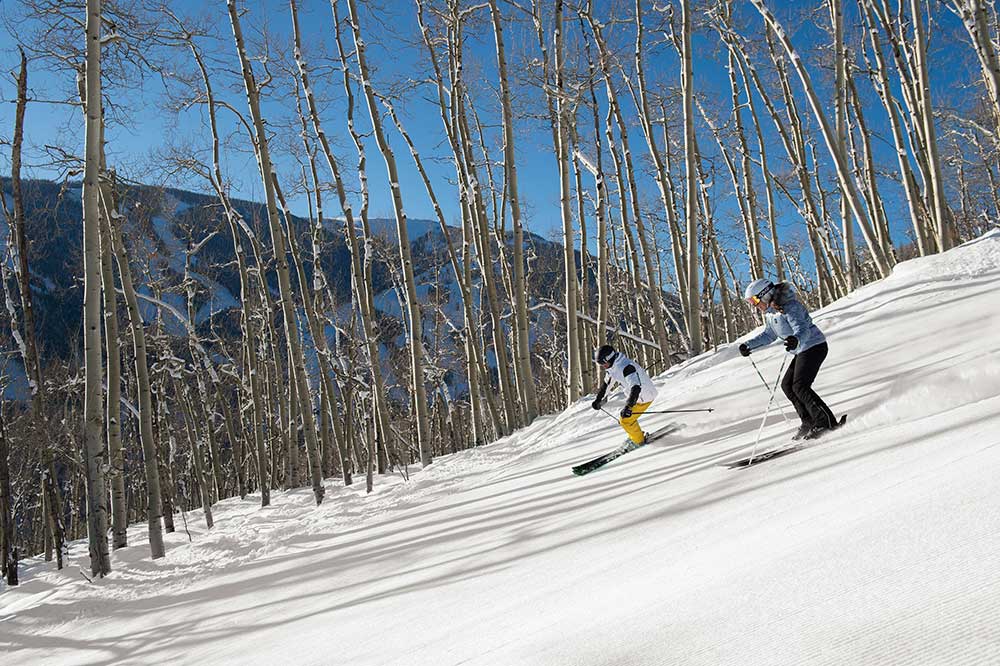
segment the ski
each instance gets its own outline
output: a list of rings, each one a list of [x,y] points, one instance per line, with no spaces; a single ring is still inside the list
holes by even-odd
[[[653,433],[647,434],[646,440],[643,444],[639,444],[629,441],[614,450],[589,461],[573,467],[572,471],[574,475],[581,476],[600,468],[618,458],[630,452],[647,445],[651,442],[660,437],[676,430],[676,426],[670,425]]]
[[[789,446],[789,447],[774,449],[763,451],[751,457],[747,457],[733,461],[721,463],[720,465],[731,469],[736,469],[746,467],[787,455],[806,447],[799,445]]]
[[[808,447],[804,444],[794,444],[792,445],[764,451],[758,454],[733,461],[724,462],[719,465],[732,469],[737,469],[746,467],[787,455]],[[846,423],[847,415],[843,414],[833,429],[821,431],[822,434],[838,429]],[[810,440],[818,439],[820,435],[816,435],[811,438],[803,438]]]

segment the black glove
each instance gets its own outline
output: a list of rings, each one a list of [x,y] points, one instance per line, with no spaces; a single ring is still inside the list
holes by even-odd
[[[629,418],[632,414],[632,405],[627,405],[623,407],[620,413],[621,418],[624,419]]]
[[[785,339],[785,347],[786,351],[792,351],[797,348],[798,344],[798,340],[796,336],[792,335]]]
[[[595,399],[592,403],[592,407],[595,411],[601,409],[603,402],[604,401],[600,398],[595,398]]]
[[[747,357],[751,354],[751,350],[746,343],[741,343],[738,348],[739,352],[742,356]]]

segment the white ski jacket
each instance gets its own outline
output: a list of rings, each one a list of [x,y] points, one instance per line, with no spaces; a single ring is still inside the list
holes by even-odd
[[[652,402],[657,396],[658,392],[646,371],[636,363],[619,352],[614,362],[607,370],[605,382],[609,384],[613,380],[622,386],[627,398],[634,386],[640,386],[640,391],[637,404]]]

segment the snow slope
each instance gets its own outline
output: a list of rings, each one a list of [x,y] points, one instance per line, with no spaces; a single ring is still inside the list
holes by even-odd
[[[692,360],[660,377],[657,409],[713,406],[715,413],[684,415],[681,431],[583,478],[570,475],[568,467],[614,447],[622,439],[617,425],[583,401],[496,444],[444,457],[404,482],[399,475],[379,479],[374,493],[328,481],[327,501],[315,508],[308,490],[274,494],[274,506],[259,510],[254,497],[217,504],[215,529],[206,533],[198,511],[186,515],[191,534],[169,534],[167,558],[148,562],[141,526],[129,533],[133,547],[114,553],[112,576],[92,583],[84,579],[86,545],[75,543],[66,571],[32,559],[22,570],[24,584],[0,593],[0,643],[6,664],[411,664],[540,665],[1000,664],[1000,297],[1000,231],[944,254],[905,263],[886,279],[828,307],[816,317],[832,348],[816,387],[836,411],[851,414],[847,427],[801,451],[740,471],[719,464],[750,452],[767,395],[748,362],[729,347]],[[783,443],[793,429],[775,412],[763,430],[762,450]],[[784,350],[778,344],[753,356],[769,380],[778,372]],[[649,415],[642,424],[654,429],[670,422],[667,415]]]

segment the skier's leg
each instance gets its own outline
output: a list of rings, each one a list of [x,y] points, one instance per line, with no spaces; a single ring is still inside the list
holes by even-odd
[[[831,410],[812,388],[819,370],[828,353],[828,345],[824,342],[797,355],[796,371],[792,383],[792,389],[809,414],[814,426],[833,428],[837,420]]]
[[[793,356],[792,360],[789,364],[782,381],[781,386],[784,394],[792,404],[798,415],[803,426],[812,427],[812,420],[809,412],[802,403],[793,388],[796,373],[797,357]]]
[[[638,403],[632,407],[632,416],[620,420],[620,423],[632,442],[639,444],[644,443],[645,435],[638,423],[638,417],[649,408],[652,402]]]

